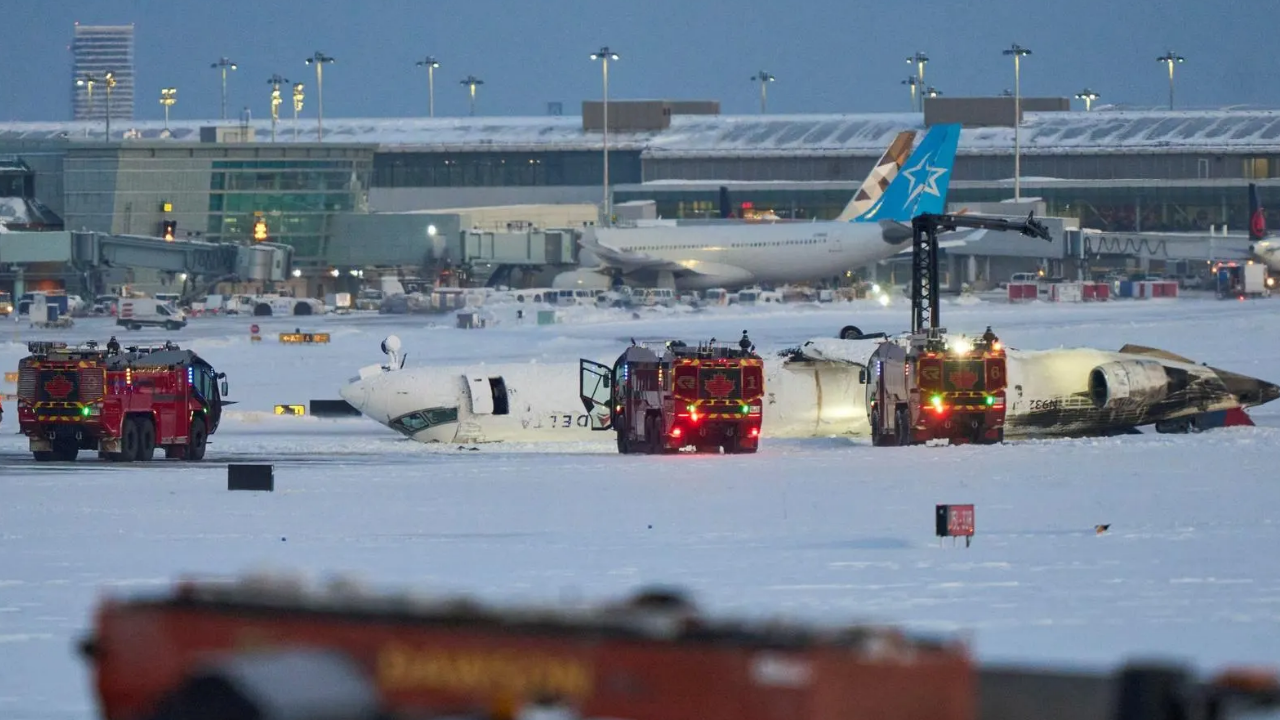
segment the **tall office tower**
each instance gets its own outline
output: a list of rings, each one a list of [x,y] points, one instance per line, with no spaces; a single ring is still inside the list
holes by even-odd
[[[115,83],[110,92],[110,110],[112,119],[132,120],[134,115],[134,25],[112,26],[89,26],[76,23],[72,48],[73,56],[72,88],[74,120],[103,120],[106,116],[108,103],[106,73],[112,73]]]

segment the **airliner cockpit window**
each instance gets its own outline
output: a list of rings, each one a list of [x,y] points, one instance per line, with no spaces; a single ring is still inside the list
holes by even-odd
[[[396,418],[389,423],[392,428],[406,435],[412,435],[425,429],[436,426],[451,423],[458,421],[458,409],[454,407],[438,407],[410,413]]]

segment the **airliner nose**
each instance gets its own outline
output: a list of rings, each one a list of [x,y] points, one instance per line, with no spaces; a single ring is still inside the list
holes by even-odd
[[[339,389],[339,393],[340,397],[353,407],[363,413],[367,404],[367,386],[363,380],[357,380],[347,384]]]

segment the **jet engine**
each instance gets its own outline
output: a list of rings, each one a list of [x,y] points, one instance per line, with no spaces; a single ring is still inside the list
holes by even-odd
[[[1089,374],[1089,396],[1094,406],[1099,409],[1115,409],[1146,405],[1163,399],[1169,393],[1170,380],[1163,365],[1159,361],[1147,360],[1129,360],[1102,364],[1095,367]]]

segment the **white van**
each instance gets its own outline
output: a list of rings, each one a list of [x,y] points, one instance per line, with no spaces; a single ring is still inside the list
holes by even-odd
[[[187,323],[185,313],[173,306],[153,298],[129,298],[120,300],[116,324],[130,330],[137,330],[145,326],[162,327],[170,331],[184,328]]]

